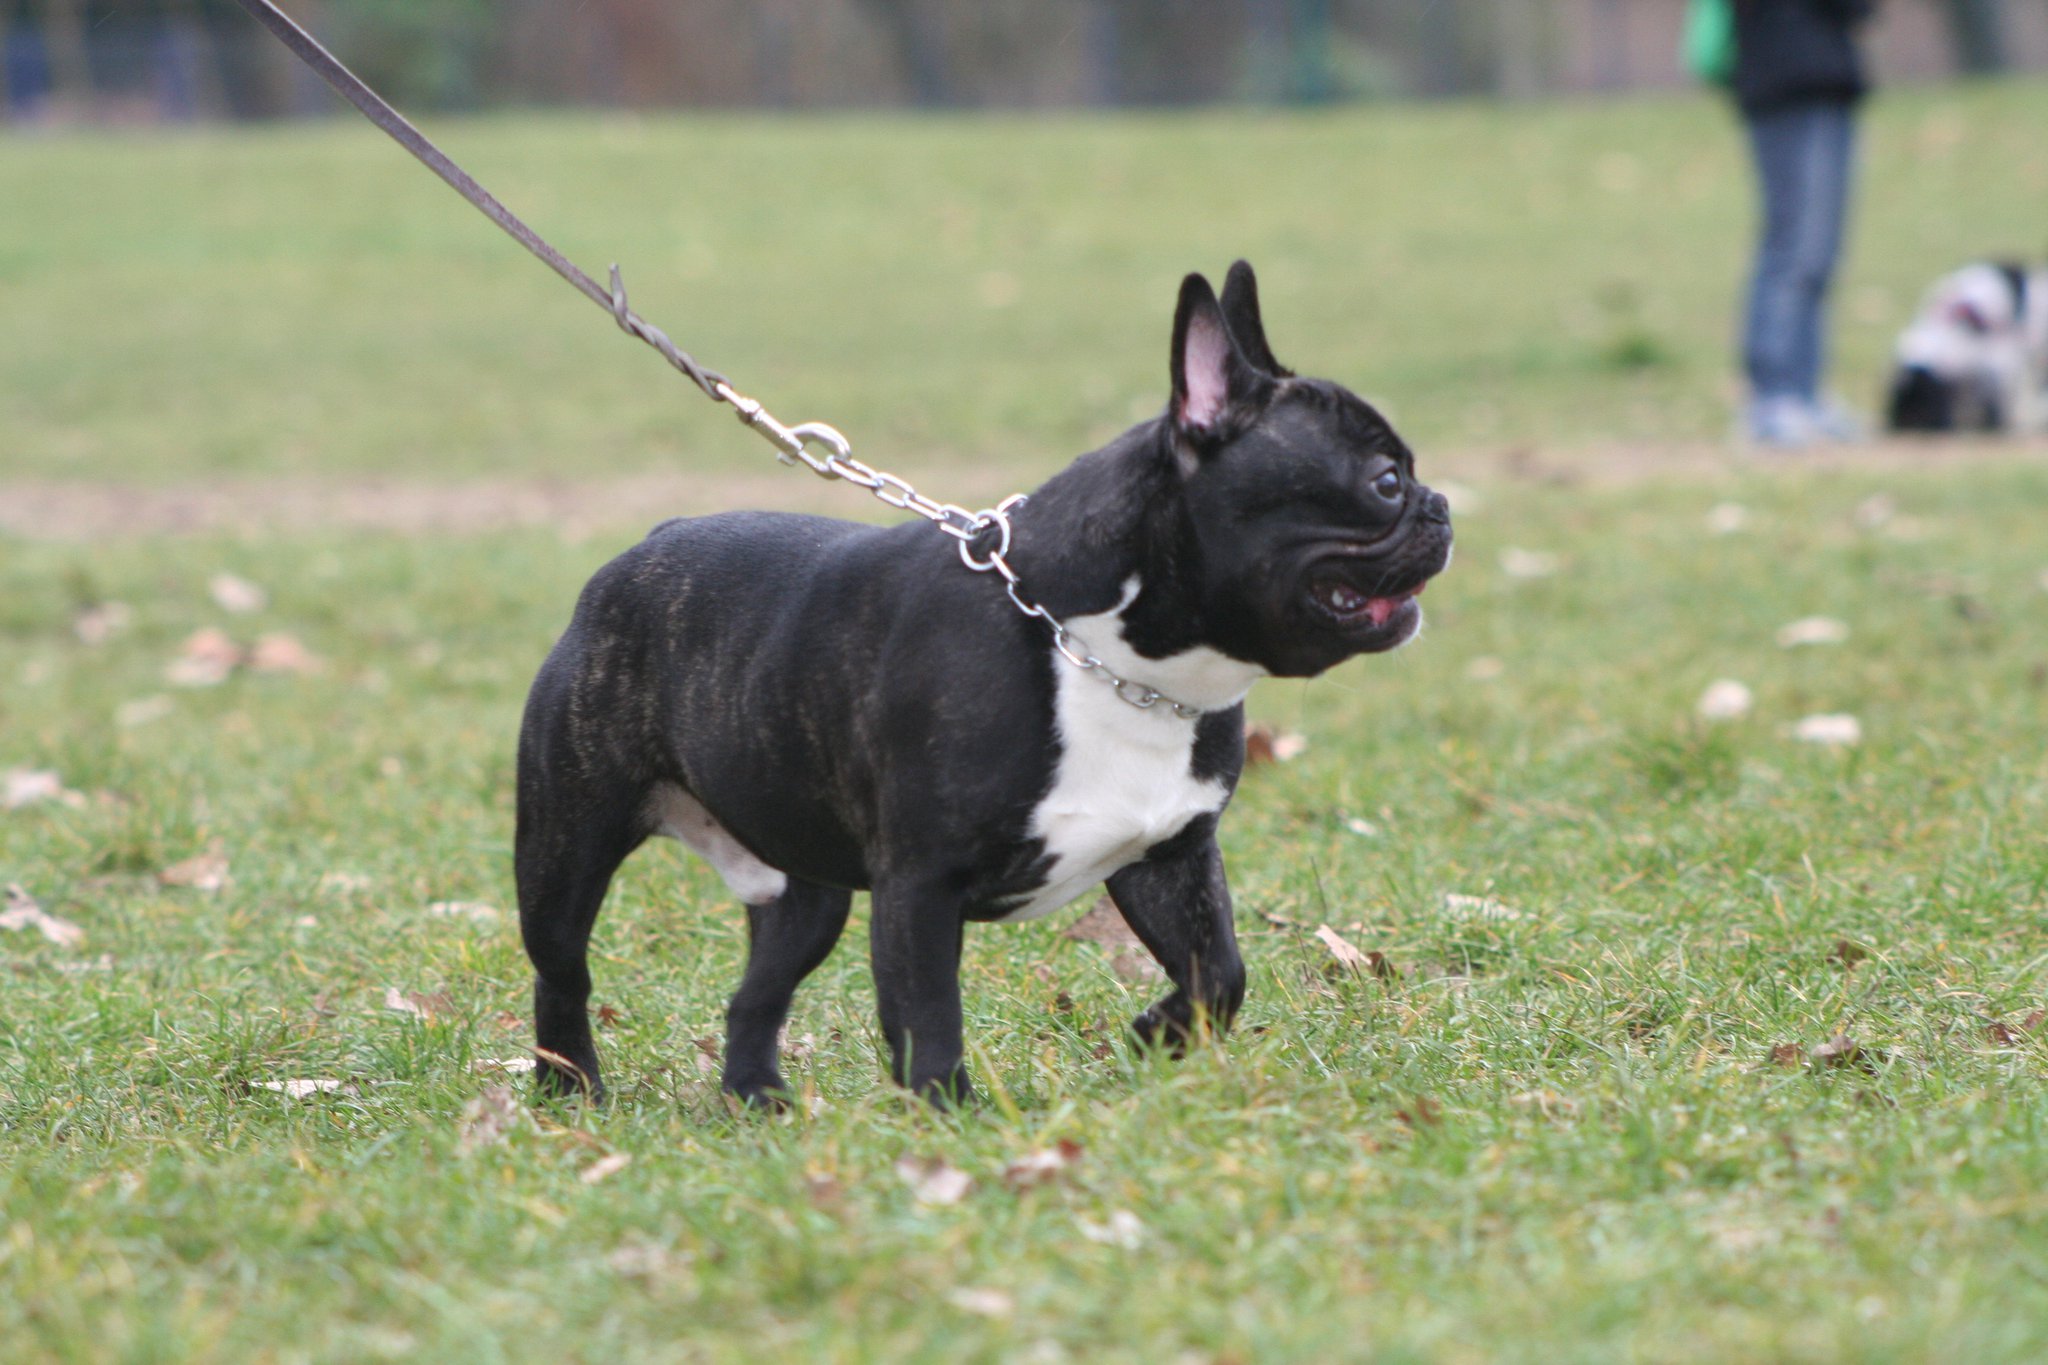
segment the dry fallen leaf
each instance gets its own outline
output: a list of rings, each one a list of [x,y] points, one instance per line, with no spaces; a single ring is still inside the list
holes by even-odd
[[[721,1058],[721,1047],[718,1039],[707,1037],[701,1037],[692,1040],[696,1049],[695,1064],[700,1075],[711,1078],[719,1077],[722,1069]]]
[[[250,1083],[252,1089],[259,1089],[282,1094],[291,1099],[305,1099],[325,1094],[355,1095],[357,1088],[340,1079],[324,1078],[295,1078],[279,1081],[256,1081]]]
[[[0,808],[12,810],[47,801],[56,801],[75,809],[84,807],[87,803],[84,794],[64,788],[58,772],[25,768],[13,768],[0,775]]]
[[[1105,1221],[1099,1224],[1085,1218],[1077,1218],[1076,1225],[1082,1236],[1093,1242],[1134,1250],[1141,1246],[1145,1238],[1145,1229],[1141,1220],[1129,1210],[1117,1210],[1110,1213]]]
[[[89,646],[100,646],[129,625],[132,619],[132,611],[126,604],[116,601],[108,601],[91,606],[78,613],[73,622],[74,633],[80,641]]]
[[[631,1243],[617,1248],[607,1256],[607,1264],[613,1272],[623,1277],[644,1280],[654,1280],[672,1276],[686,1269],[695,1258],[691,1252],[674,1252],[661,1246],[644,1243]]]
[[[217,893],[225,887],[229,878],[229,862],[217,848],[163,868],[156,876],[161,885],[185,887],[208,893]]]
[[[165,680],[175,686],[193,688],[215,686],[226,680],[243,657],[242,650],[231,638],[217,628],[208,627],[195,632],[184,641],[177,657],[165,668]]]
[[[1470,486],[1456,481],[1442,478],[1432,478],[1431,487],[1442,495],[1454,515],[1468,515],[1477,511],[1482,505],[1484,500],[1478,492]]]
[[[441,901],[430,903],[427,907],[428,914],[435,917],[464,919],[483,924],[495,923],[500,917],[500,911],[495,907],[486,903],[462,901]]]
[[[488,1088],[468,1103],[463,1110],[455,1150],[458,1155],[465,1156],[477,1150],[501,1142],[511,1130],[523,1121],[525,1114],[509,1086],[497,1085]]]
[[[484,1058],[472,1060],[471,1071],[478,1074],[524,1074],[534,1072],[537,1067],[537,1060],[530,1056],[497,1059]]]
[[[285,633],[268,633],[259,637],[248,657],[250,668],[262,673],[310,674],[320,671],[325,663],[293,636]]]
[[[1838,939],[1830,952],[1829,957],[1846,968],[1852,968],[1869,957],[1869,951],[1847,939]]]
[[[1547,552],[1535,551],[1514,547],[1509,547],[1501,551],[1499,561],[1503,572],[1511,578],[1528,580],[1551,576],[1559,570],[1560,562],[1556,555]]]
[[[438,1013],[447,1012],[452,1008],[453,1000],[445,993],[425,993],[402,991],[396,987],[386,987],[383,999],[384,1009],[412,1015],[430,1024]]]
[[[1770,1053],[1770,1059],[1773,1065],[1795,1068],[1804,1065],[1808,1059],[1806,1050],[1798,1043],[1783,1043],[1774,1046]]]
[[[606,1003],[599,1006],[595,1013],[595,1024],[600,1027],[608,1027],[623,1018],[623,1012],[613,1005]]]
[[[1442,1111],[1440,1103],[1426,1097],[1418,1097],[1410,1106],[1396,1111],[1396,1118],[1411,1128],[1430,1128],[1438,1126],[1441,1122]]]
[[[262,610],[268,603],[267,593],[257,585],[232,573],[220,572],[211,577],[208,584],[209,592],[215,603],[223,610],[233,614],[245,614]]]
[[[1696,712],[1701,718],[1711,720],[1728,720],[1741,718],[1751,711],[1754,699],[1751,689],[1740,681],[1722,678],[1710,684],[1696,704]]]
[[[0,928],[12,931],[34,928],[49,942],[59,947],[72,948],[84,940],[84,932],[76,924],[46,912],[29,892],[18,884],[9,884],[5,889],[4,910],[0,910]]]
[[[824,1212],[835,1212],[843,1203],[844,1189],[841,1181],[833,1173],[817,1170],[808,1170],[804,1176],[805,1195],[813,1207]]]
[[[122,728],[135,728],[167,717],[174,711],[175,705],[170,697],[162,694],[155,694],[124,703],[117,707],[115,713],[115,724]]]
[[[1838,747],[1853,746],[1861,742],[1862,732],[1860,723],[1854,715],[1822,713],[1808,716],[1798,721],[1793,730],[1793,737],[1802,742]]]
[[[910,1187],[917,1203],[936,1206],[950,1205],[958,1202],[973,1188],[972,1178],[940,1157],[919,1158],[906,1156],[895,1163],[896,1172]]]
[[[1307,749],[1307,739],[1298,733],[1277,730],[1262,723],[1249,726],[1245,733],[1245,766],[1249,768],[1268,763],[1292,761]]]
[[[1748,521],[1748,511],[1743,505],[1731,502],[1722,502],[1709,509],[1706,519],[1707,528],[1712,534],[1725,536],[1737,533],[1744,529]]]
[[[1840,644],[1847,639],[1850,634],[1848,624],[1835,618],[1816,616],[1796,620],[1780,628],[1774,636],[1778,645],[1785,648]]]
[[[1249,769],[1276,761],[1273,747],[1274,735],[1272,728],[1260,723],[1246,727],[1244,734],[1244,766]]]
[[[1080,1160],[1083,1150],[1080,1144],[1069,1139],[1061,1139],[1055,1146],[1032,1151],[1010,1162],[1003,1168],[1002,1178],[1006,1186],[1018,1192],[1056,1182]]]
[[[2002,1047],[2018,1047],[2028,1040],[2048,1017],[2048,1011],[2036,1010],[2017,1023],[2010,1024],[1994,1020],[1986,1025],[1986,1033],[1994,1045]]]
[[[1321,925],[1314,932],[1315,937],[1321,941],[1329,951],[1335,967],[1342,971],[1350,971],[1369,974],[1384,980],[1394,978],[1396,972],[1390,960],[1377,950],[1361,951],[1328,925]]]
[[[948,1302],[964,1311],[994,1318],[1007,1318],[1015,1312],[1015,1302],[1011,1295],[999,1289],[970,1287],[959,1287],[948,1292]]]
[[[1460,921],[1500,922],[1519,921],[1525,917],[1522,911],[1493,898],[1454,893],[1447,893],[1444,898],[1445,913],[1448,918]]]
[[[1884,1051],[1863,1047],[1844,1033],[1840,1033],[1826,1043],[1812,1049],[1810,1059],[1815,1069],[1831,1069],[1854,1068],[1873,1073],[1889,1057]]]
[[[1534,1108],[1545,1117],[1576,1115],[1579,1107],[1577,1103],[1553,1090],[1545,1089],[1518,1093],[1510,1097],[1510,1103],[1521,1107]]]
[[[1871,496],[1858,505],[1852,514],[1852,523],[1860,529],[1876,529],[1891,521],[1897,513],[1896,500],[1889,494],[1880,493]]]
[[[614,1152],[597,1160],[579,1174],[579,1181],[589,1186],[600,1182],[621,1170],[631,1162],[631,1154],[624,1152]]]

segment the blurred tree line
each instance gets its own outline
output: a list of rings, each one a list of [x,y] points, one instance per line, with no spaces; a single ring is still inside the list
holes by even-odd
[[[512,104],[813,107],[908,105],[931,107],[1133,105],[1238,101],[1300,103],[1413,95],[1526,94],[1570,84],[1616,87],[1673,79],[1669,43],[1630,42],[1629,29],[1672,32],[1685,0],[574,0],[285,0],[285,8],[403,107],[460,109]],[[0,0],[0,98],[17,116],[252,117],[324,111],[324,92],[230,0]],[[1888,0],[1939,12],[1955,70],[1996,71],[2012,60],[2014,14],[2030,5],[2048,30],[2048,0]]]

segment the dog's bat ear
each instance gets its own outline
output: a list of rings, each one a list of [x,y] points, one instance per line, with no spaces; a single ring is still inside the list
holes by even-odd
[[[1171,361],[1172,395],[1170,415],[1176,430],[1195,438],[1219,435],[1227,415],[1236,407],[1255,401],[1272,381],[1259,373],[1239,350],[1211,285],[1201,274],[1189,274],[1182,283],[1174,326]]]
[[[1240,259],[1231,266],[1222,291],[1221,308],[1230,332],[1247,360],[1255,367],[1276,378],[1289,378],[1295,373],[1277,361],[1266,339],[1258,296],[1255,274],[1247,261]]]

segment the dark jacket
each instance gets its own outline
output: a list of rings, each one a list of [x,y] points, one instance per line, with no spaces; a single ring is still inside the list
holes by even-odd
[[[1867,92],[1868,84],[1853,32],[1874,10],[1874,0],[1735,0],[1737,55],[1732,87],[1742,111],[1752,115],[1806,102],[1854,102]]]

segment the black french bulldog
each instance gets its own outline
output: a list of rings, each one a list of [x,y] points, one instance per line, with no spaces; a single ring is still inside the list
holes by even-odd
[[[1073,463],[1012,513],[1020,590],[1068,627],[1076,644],[1130,683],[1116,688],[1061,656],[1046,622],[1021,614],[996,577],[963,569],[952,539],[919,522],[885,526],[748,511],[665,522],[595,575],[531,690],[519,744],[516,866],[523,942],[536,971],[535,1012],[544,1091],[602,1093],[588,1015],[587,941],[614,870],[650,834],[670,834],[710,860],[747,907],[751,950],[729,1012],[722,1088],[751,1104],[783,1098],[777,1039],[798,985],[834,948],[856,889],[872,891],[871,951],[880,1015],[896,1081],[940,1103],[967,1099],[958,965],[966,922],[1022,920],[1052,912],[1101,881],[1174,986],[1133,1024],[1141,1041],[1179,1049],[1204,1025],[1228,1028],[1246,985],[1215,828],[1243,766],[1243,696],[1261,676],[1312,677],[1355,654],[1395,649],[1420,629],[1419,592],[1449,561],[1452,539],[1446,500],[1415,480],[1412,453],[1374,408],[1335,383],[1293,376],[1267,348],[1250,266],[1234,264],[1220,301],[1200,274],[1184,279],[1174,324],[1169,410]]]

